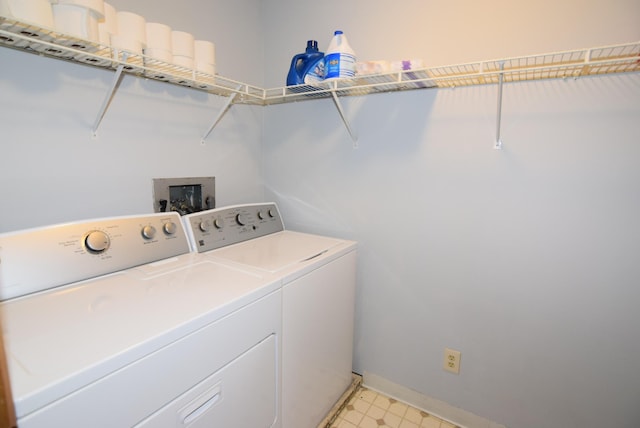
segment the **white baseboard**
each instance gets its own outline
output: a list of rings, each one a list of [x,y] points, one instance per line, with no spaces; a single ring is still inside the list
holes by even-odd
[[[456,425],[461,428],[506,428],[506,426],[486,419],[469,412],[453,406],[445,402],[427,396],[400,385],[394,383],[377,375],[365,371],[363,377],[363,385],[366,387],[403,402]]]

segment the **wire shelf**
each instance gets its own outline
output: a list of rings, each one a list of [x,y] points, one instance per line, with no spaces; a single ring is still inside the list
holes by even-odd
[[[640,42],[610,46],[494,60],[381,74],[358,76],[353,78],[319,82],[313,85],[303,85],[265,89],[216,75],[211,75],[165,62],[137,53],[122,51],[113,47],[73,37],[48,29],[0,16],[0,45],[14,48],[54,58],[115,70],[122,64],[125,73],[187,87],[225,97],[233,97],[232,104],[269,105],[328,98],[334,95],[341,97],[410,90],[492,84],[499,84],[501,77],[505,83],[546,79],[573,78],[587,76],[640,71]]]
[[[40,55],[87,65],[115,70],[122,64],[125,73],[182,86],[188,87],[226,97],[237,93],[236,102],[263,105],[264,89],[216,75],[212,75],[193,69],[169,63],[138,53],[134,53],[71,36],[48,29],[0,16],[0,45],[18,49]]]

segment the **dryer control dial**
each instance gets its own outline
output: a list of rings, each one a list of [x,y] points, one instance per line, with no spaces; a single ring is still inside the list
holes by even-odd
[[[144,238],[149,240],[154,238],[155,237],[156,231],[155,227],[151,226],[152,225],[148,225],[143,227],[141,233]]]
[[[203,232],[207,232],[210,228],[210,224],[208,220],[202,220],[199,224],[198,226],[201,231]]]
[[[235,219],[237,224],[241,226],[247,225],[246,224],[247,222],[246,215],[242,213],[238,213],[240,214],[237,214]]]
[[[102,253],[108,249],[110,245],[110,239],[108,235],[104,232],[99,230],[94,230],[85,235],[84,244],[88,251],[94,254],[98,254]]]
[[[177,229],[177,225],[173,222],[168,222],[163,225],[163,230],[166,235],[172,235],[176,233]]]
[[[216,228],[219,229],[223,228],[224,226],[224,221],[220,218],[216,218],[213,223]]]

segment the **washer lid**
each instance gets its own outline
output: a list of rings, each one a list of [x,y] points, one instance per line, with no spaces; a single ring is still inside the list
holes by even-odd
[[[328,252],[337,247],[344,245],[345,241],[333,238],[290,231],[283,231],[215,250],[208,253],[215,257],[231,261],[272,273],[276,273],[280,271],[314,259]]]

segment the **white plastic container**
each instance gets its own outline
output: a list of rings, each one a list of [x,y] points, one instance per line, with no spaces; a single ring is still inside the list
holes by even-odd
[[[127,11],[116,11],[117,31],[117,35],[124,39],[140,42],[144,47],[146,44],[146,20],[143,16]]]
[[[79,6],[88,9],[92,10],[100,15],[104,15],[104,0],[49,0],[53,4],[67,4]]]
[[[154,23],[146,22],[146,39],[147,43],[146,46],[148,49],[159,50],[172,51],[172,30],[170,26],[160,23]]]
[[[340,78],[349,78],[354,77],[356,68],[356,58],[355,53],[349,44],[346,37],[341,30],[336,30],[334,35],[325,53],[325,80]]]
[[[143,50],[143,45],[141,41],[134,39],[122,36],[118,34],[111,34],[110,39],[110,46],[116,50],[123,51],[135,54],[142,54]]]
[[[194,61],[193,57],[189,57],[180,55],[174,55],[173,54],[172,59],[173,64],[190,69],[192,69],[194,65]]]
[[[32,23],[45,28],[54,28],[54,24],[52,10],[49,0],[0,0],[0,15],[23,22]]]
[[[174,56],[180,56],[187,57],[193,59],[194,57],[194,36],[190,33],[182,31],[178,31],[174,30],[172,33],[172,52]]]
[[[200,63],[207,64],[215,64],[215,46],[212,42],[204,40],[195,40],[194,43],[195,60]]]
[[[103,45],[108,46],[110,43],[110,36],[113,34],[117,34],[117,19],[116,10],[113,6],[108,3],[103,3],[104,11],[104,18],[98,22],[98,26],[99,42]]]
[[[202,40],[196,40],[194,43],[195,56],[194,57],[194,67],[196,70],[209,75],[215,75],[215,46],[213,42]]]
[[[169,63],[173,63],[173,55],[171,51],[160,49],[144,48],[144,54],[149,57],[163,62]]]
[[[59,31],[66,34],[86,40],[99,41],[98,20],[104,17],[102,13],[95,9],[90,9],[83,6],[70,3],[53,4],[52,8],[55,28]]]

